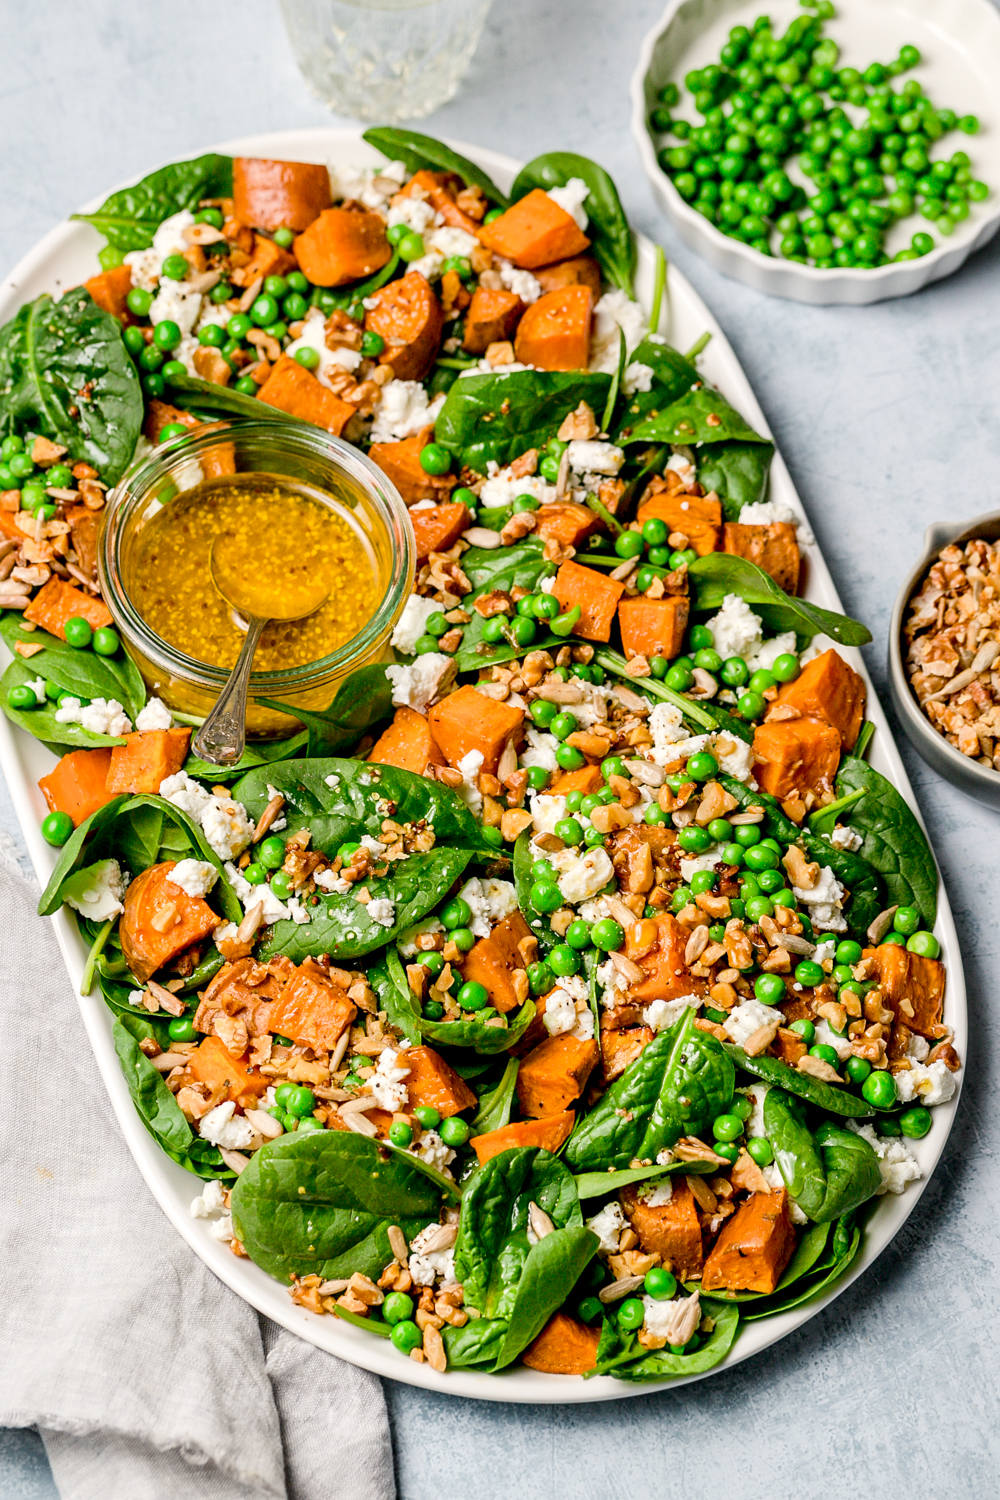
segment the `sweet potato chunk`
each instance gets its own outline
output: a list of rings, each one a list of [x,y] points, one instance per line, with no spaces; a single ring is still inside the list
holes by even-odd
[[[511,339],[525,310],[525,305],[517,294],[503,289],[476,288],[465,317],[465,331],[463,346],[469,352],[482,355],[492,343]]]
[[[801,718],[787,721],[766,722],[755,729],[753,747],[756,761],[755,776],[761,788],[783,801],[796,791],[801,795],[809,791],[818,794],[831,790],[840,759],[840,736],[833,727],[814,719]]]
[[[336,287],[371,275],[383,267],[392,256],[392,249],[386,237],[384,220],[377,214],[340,208],[327,208],[294,241],[295,256],[300,267],[311,282],[324,287]]]
[[[570,502],[558,502],[541,506],[536,513],[536,534],[544,541],[555,540],[565,547],[577,548],[598,529],[601,523],[597,515],[586,506]]]
[[[258,400],[339,436],[356,409],[322,385],[313,373],[307,370],[290,356],[283,354],[274,365],[268,378],[258,393]]]
[[[724,525],[723,552],[746,558],[768,573],[786,593],[793,595],[797,592],[800,566],[800,554],[794,525],[786,522],[777,522],[764,525],[728,523]]]
[[[573,791],[578,791],[585,795],[595,792],[605,784],[599,765],[586,765],[576,770],[556,772],[549,784],[548,791],[555,795],[567,795]]]
[[[557,204],[542,189],[534,189],[490,224],[479,229],[480,240],[486,247],[519,267],[532,269],[575,256],[589,248],[590,240],[578,227],[572,216]]]
[[[445,765],[444,758],[431,736],[426,716],[405,705],[396,709],[392,725],[383,733],[369,754],[367,759],[376,763],[387,764],[422,775],[426,772],[428,765]]]
[[[95,303],[103,310],[125,323],[132,321],[126,299],[132,285],[131,276],[131,269],[127,264],[113,268],[89,279],[83,284]]]
[[[649,483],[637,510],[637,519],[642,523],[650,519],[663,519],[671,532],[680,532],[688,537],[690,545],[701,557],[718,549],[722,516],[721,502],[717,498],[705,497],[676,491],[657,475]]]
[[[427,426],[404,440],[392,442],[372,444],[368,455],[397,488],[405,504],[410,506],[422,500],[447,501],[452,489],[457,483],[457,475],[428,475],[420,465],[419,456],[424,447],[433,440],[433,426]]]
[[[640,953],[645,937],[646,921],[629,929],[626,952],[638,965],[647,977],[641,982],[630,986],[629,998],[637,1003],[645,1004],[656,999],[670,1000],[692,993],[701,994],[707,991],[707,980],[688,973],[683,959],[689,933],[669,912],[652,919],[657,931],[656,944],[646,953]]]
[[[112,749],[107,782],[108,792],[116,795],[120,793],[157,793],[163,780],[179,771],[185,760],[192,731],[189,727],[178,726],[170,729],[136,732],[125,736],[126,744]]]
[[[618,608],[618,618],[624,654],[628,660],[636,655],[645,656],[650,659],[655,656],[670,658],[679,656],[689,616],[689,598],[682,595],[672,595],[658,599],[648,599],[643,596],[621,599]]]
[[[397,379],[422,381],[430,371],[438,352],[445,318],[441,304],[426,278],[416,271],[410,271],[402,278],[373,293],[365,317],[365,329],[378,333],[385,340],[385,348],[379,358],[381,363],[390,364]]]
[[[593,298],[589,287],[577,285],[557,289],[543,295],[527,308],[518,325],[514,347],[516,360],[549,371],[583,370],[588,367]]]
[[[584,1040],[563,1034],[548,1037],[532,1050],[521,1063],[516,1085],[521,1114],[530,1117],[546,1117],[563,1112],[583,1093],[590,1075],[600,1056],[598,1044],[592,1040]]]
[[[487,697],[467,684],[431,708],[428,717],[432,737],[449,765],[456,768],[470,751],[478,751],[484,756],[481,770],[489,774],[495,773],[500,756],[508,742],[519,738],[524,715],[523,710]]]
[[[401,1055],[399,1066],[410,1068],[409,1077],[405,1080],[411,1108],[433,1107],[444,1117],[449,1117],[474,1106],[477,1101],[476,1096],[461,1077],[438,1053],[427,1045],[408,1049]]]
[[[604,1079],[608,1084],[622,1074],[629,1065],[654,1039],[655,1032],[648,1026],[628,1027],[602,1026],[600,1041]]]
[[[124,910],[119,923],[119,936],[123,952],[130,969],[139,981],[144,983],[168,962],[219,926],[220,918],[202,898],[190,896],[168,879],[177,861],[168,861],[148,868],[131,882],[124,897]]]
[[[660,1254],[665,1269],[670,1269],[679,1280],[685,1281],[697,1277],[702,1270],[703,1258],[702,1236],[694,1196],[686,1180],[681,1175],[671,1178],[672,1194],[669,1202],[653,1207],[641,1200],[642,1184],[626,1186],[621,1195],[623,1210],[639,1240],[642,1250],[648,1254]]]
[[[541,1332],[522,1354],[522,1363],[528,1367],[545,1373],[561,1375],[582,1375],[594,1367],[600,1335],[599,1327],[591,1328],[562,1311],[557,1311],[548,1321]]]
[[[206,1037],[188,1058],[187,1071],[192,1081],[207,1084],[212,1091],[221,1088],[223,1092],[217,1103],[233,1100],[246,1108],[253,1108],[261,1096],[266,1092],[271,1080],[250,1070],[243,1061],[232,1054],[217,1036]]]
[[[587,640],[609,642],[612,623],[625,586],[593,569],[583,567],[573,561],[567,561],[560,566],[552,591],[566,613],[579,604],[581,611],[580,619],[573,628],[573,633]]]
[[[251,259],[244,267],[240,268],[239,281],[245,288],[258,278],[274,275],[286,276],[296,268],[295,257],[264,236],[255,234],[253,238],[253,250]]]
[[[50,811],[61,811],[70,815],[77,828],[98,809],[112,799],[115,794],[107,790],[107,778],[112,752],[111,747],[89,750],[74,750],[64,755],[50,773],[40,779],[38,783]]]
[[[507,1013],[519,1004],[511,978],[513,971],[527,967],[517,948],[524,938],[531,936],[530,930],[519,910],[515,909],[500,921],[493,929],[489,937],[479,939],[465,957],[462,967],[463,980],[481,983],[488,992],[491,1004],[498,1012]]]
[[[415,535],[418,566],[426,561],[431,553],[447,551],[472,523],[471,513],[464,503],[449,503],[425,509],[410,510],[410,518]]]
[[[863,720],[866,695],[864,680],[835,649],[831,648],[814,659],[803,668],[798,678],[781,686],[775,704],[797,709],[803,716],[814,718],[837,729],[843,748],[848,751],[854,747]]]
[[[272,231],[283,227],[302,232],[332,203],[329,171],[324,165],[238,157],[233,160],[233,210],[235,219],[243,224]]]
[[[457,174],[420,169],[400,191],[399,197],[420,197],[431,205],[449,227],[459,228],[472,235],[478,237],[480,230],[480,224],[460,209],[456,201],[457,194],[463,190],[464,184]]]
[[[915,954],[898,945],[891,944],[865,950],[864,957],[873,963],[872,977],[877,978],[885,1005],[896,1013],[896,1026],[902,1025],[934,1041],[934,1028],[941,1023],[946,979],[945,967],[940,961]]]
[[[587,287],[592,291],[595,303],[601,296],[601,274],[599,264],[592,255],[582,254],[555,263],[536,268],[533,273],[540,284],[543,292],[548,292],[565,286],[582,285]]]
[[[782,1189],[774,1193],[754,1193],[740,1205],[735,1214],[726,1221],[704,1265],[702,1287],[707,1292],[723,1289],[767,1293],[773,1292],[795,1249],[795,1231],[789,1215],[786,1191]]]
[[[78,617],[86,619],[94,630],[111,625],[113,621],[110,612],[104,604],[53,574],[33,598],[23,613],[23,618],[36,624],[65,641],[65,625],[68,619]]]
[[[285,1036],[302,1045],[331,1052],[344,1031],[355,1019],[357,1008],[341,987],[333,982],[321,966],[307,958],[285,986],[269,1014],[268,1027],[275,1034]]]
[[[575,1124],[575,1114],[571,1109],[562,1114],[538,1120],[519,1121],[483,1135],[472,1137],[469,1143],[475,1151],[480,1165],[505,1151],[525,1147],[537,1147],[555,1153],[568,1138]]]

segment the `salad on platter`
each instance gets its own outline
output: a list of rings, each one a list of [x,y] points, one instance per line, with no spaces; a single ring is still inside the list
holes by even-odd
[[[798,596],[805,520],[766,496],[772,448],[659,332],[663,260],[648,314],[633,297],[634,240],[609,176],[585,157],[555,152],[525,166],[506,195],[476,166],[432,138],[388,128],[366,133],[387,163],[358,171],[213,155],[162,169],[87,216],[109,241],[87,286],[29,303],[0,333],[0,631],[12,657],[0,688],[7,716],[52,749],[43,833],[60,852],[38,910],[72,909],[90,949],[82,992],[97,986],[114,1016],[115,1048],[139,1117],[166,1154],[200,1181],[190,1207],[210,1234],[281,1281],[303,1309],[355,1323],[433,1370],[510,1368],[648,1382],[703,1372],[725,1359],[742,1326],[814,1299],[849,1271],[877,1203],[922,1175],[910,1146],[958,1087],[936,923],[937,869],[918,820],[898,791],[868,763],[865,683],[844,652],[870,639],[865,626]],[[392,635],[394,662],[363,666],[288,739],[253,744],[226,770],[193,756],[189,725],[148,692],[100,596],[95,561],[105,497],[137,453],[243,414],[313,422],[358,444],[400,490],[417,537],[417,578]]]

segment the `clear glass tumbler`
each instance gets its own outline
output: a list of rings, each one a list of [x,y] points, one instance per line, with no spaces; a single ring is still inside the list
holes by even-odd
[[[281,0],[281,8],[295,60],[312,92],[334,111],[367,121],[389,123],[426,116],[453,96],[479,41],[492,0]]]

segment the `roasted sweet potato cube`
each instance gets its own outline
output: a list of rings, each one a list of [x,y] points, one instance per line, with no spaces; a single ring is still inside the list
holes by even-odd
[[[68,812],[76,828],[116,795],[107,790],[107,777],[112,752],[110,748],[99,748],[92,750],[75,750],[64,755],[50,773],[40,779],[38,783],[50,811]]]
[[[718,548],[722,521],[722,503],[716,498],[679,492],[656,475],[648,485],[637,511],[637,519],[641,522],[651,519],[662,519],[672,532],[680,532],[688,537],[690,546],[700,555],[706,555]]]
[[[592,292],[596,304],[602,294],[602,283],[600,267],[593,255],[580,254],[549,265],[541,266],[535,269],[534,273],[544,293],[566,286],[581,285],[588,287]]]
[[[378,333],[385,340],[385,348],[379,357],[381,363],[390,364],[397,379],[422,381],[430,370],[438,353],[444,324],[444,315],[441,303],[425,277],[416,271],[409,271],[401,280],[393,281],[369,297],[365,318],[365,329]]]
[[[804,1056],[808,1049],[800,1034],[784,1027],[779,1027],[774,1041],[769,1049],[770,1053],[791,1066],[796,1066],[800,1058]],[[797,1018],[789,1015],[786,1018],[791,1021]]]
[[[598,791],[605,783],[599,765],[588,764],[576,770],[556,772],[549,784],[548,790],[550,794],[567,796],[571,791],[578,791],[585,795]]]
[[[112,625],[111,613],[103,603],[53,574],[33,598],[23,613],[23,618],[40,626],[65,641],[65,625],[68,619],[78,617],[86,619],[94,630]]]
[[[132,322],[126,299],[132,286],[130,265],[120,265],[89,279],[83,284],[95,303],[103,310],[125,323]]]
[[[508,290],[477,287],[465,316],[465,332],[462,347],[473,354],[483,355],[491,343],[511,340],[525,309],[525,305],[517,294]]]
[[[470,512],[464,503],[450,503],[422,509],[413,508],[409,513],[416,540],[416,556],[418,565],[424,563],[432,553],[448,551],[473,521]]]
[[[500,921],[493,929],[489,937],[478,939],[466,956],[462,965],[463,981],[477,981],[488,990],[491,1005],[499,1012],[506,1013],[519,1004],[511,978],[514,971],[526,967],[517,945],[532,934],[519,910],[515,909]]]
[[[772,1293],[795,1250],[796,1235],[788,1210],[786,1191],[782,1189],[773,1193],[755,1193],[743,1202],[732,1217],[727,1219],[705,1263],[702,1281],[704,1291],[726,1290]]]
[[[536,513],[536,534],[544,541],[555,540],[565,547],[577,548],[598,529],[601,523],[597,515],[587,507],[572,502],[542,505]]]
[[[608,1084],[621,1075],[630,1064],[654,1039],[655,1034],[651,1028],[646,1026],[602,1026],[600,1040],[604,1079]]]
[[[522,1354],[522,1363],[528,1367],[544,1373],[562,1375],[583,1375],[594,1367],[601,1330],[596,1327],[591,1328],[561,1310],[552,1316],[537,1337]]]
[[[445,224],[451,227],[458,228],[478,238],[480,227],[479,223],[457,206],[456,198],[465,186],[458,174],[419,169],[401,191],[400,197],[418,197],[429,203],[442,217]]]
[[[296,966],[283,956],[272,959],[266,968],[251,956],[246,956],[224,964],[201,994],[201,1001],[193,1021],[195,1028],[203,1032],[212,1032],[214,1020],[220,1012],[228,1016],[242,1016],[252,1037],[267,1030],[267,1019],[271,1002],[279,997],[288,979],[296,974]]]
[[[265,159],[236,157],[233,162],[233,213],[236,220],[245,225],[267,230],[286,228],[299,232],[305,230],[332,202],[329,170],[322,165]]]
[[[438,1053],[427,1045],[408,1049],[400,1057],[399,1066],[410,1070],[406,1083],[411,1108],[424,1106],[436,1108],[443,1117],[449,1117],[474,1106],[477,1101],[476,1096],[460,1076]]]
[[[326,287],[336,287],[371,275],[383,267],[393,255],[386,236],[386,223],[379,214],[338,207],[324,209],[294,241],[295,256],[302,271],[314,284]]]
[[[679,1280],[685,1281],[696,1277],[701,1273],[703,1261],[702,1235],[693,1193],[682,1175],[671,1178],[672,1192],[669,1202],[653,1207],[641,1199],[642,1184],[626,1186],[621,1195],[623,1210],[639,1240],[642,1250],[648,1254],[660,1254],[664,1268],[669,1268]]]
[[[372,444],[368,454],[398,489],[405,504],[411,506],[422,500],[447,501],[452,489],[457,483],[457,475],[428,475],[420,465],[420,452],[433,439],[433,426],[427,426],[404,440],[393,442]]]
[[[835,649],[831,648],[808,663],[795,681],[784,684],[779,690],[774,707],[795,708],[805,717],[817,719],[837,729],[844,749],[850,751],[856,742],[864,716],[866,693],[864,681]]]
[[[467,684],[431,708],[428,717],[432,737],[450,766],[457,768],[466,755],[475,750],[483,755],[482,771],[491,774],[496,771],[500,756],[508,742],[519,740],[524,716],[523,710],[487,697]]]
[[[205,1038],[188,1058],[187,1069],[192,1081],[207,1084],[213,1091],[222,1087],[223,1093],[216,1102],[235,1101],[245,1108],[252,1108],[267,1089],[271,1080],[249,1069],[245,1062],[231,1054],[219,1038],[213,1035]]]
[[[548,1037],[530,1052],[521,1063],[516,1086],[521,1112],[523,1116],[542,1118],[563,1112],[583,1093],[590,1075],[600,1055],[598,1044],[592,1040],[584,1040],[563,1034]]]
[[[307,370],[290,356],[283,354],[276,362],[263,386],[258,391],[258,400],[339,436],[356,409],[322,384],[311,371]]]
[[[690,933],[669,912],[652,919],[657,931],[656,944],[645,954],[635,948],[635,935],[646,927],[646,921],[629,929],[626,954],[634,959],[647,977],[642,982],[629,986],[629,998],[636,1003],[646,1004],[656,999],[670,1000],[692,993],[706,993],[708,980],[689,974],[683,958]]]
[[[514,346],[516,360],[550,371],[586,370],[589,360],[593,297],[589,287],[576,285],[561,288],[544,294],[527,308],[518,325]]]
[[[368,755],[369,761],[390,765],[422,775],[429,765],[445,765],[444,758],[431,736],[426,716],[405,705],[396,709],[392,725],[384,732]]]
[[[220,918],[202,898],[190,896],[168,879],[177,861],[168,861],[148,868],[132,881],[125,894],[124,910],[119,923],[119,936],[123,953],[132,972],[143,984],[167,963],[193,944],[200,941],[220,925]]]
[[[157,793],[162,782],[179,771],[185,760],[192,731],[189,727],[177,726],[171,729],[134,732],[125,736],[126,744],[112,749],[107,782],[108,792],[114,794],[125,793],[140,794]]]
[[[243,286],[249,287],[256,279],[274,275],[286,276],[297,267],[295,257],[289,252],[276,245],[274,241],[256,233],[253,238],[253,249],[251,259],[241,270],[240,279]]]
[[[355,1019],[357,1008],[341,987],[333,982],[321,966],[307,959],[285,986],[269,1014],[268,1025],[272,1033],[288,1037],[296,1043],[325,1051],[332,1051],[343,1032]]]
[[[817,795],[831,791],[839,762],[841,745],[840,735],[834,727],[814,719],[801,718],[786,721],[766,722],[755,728],[753,747],[756,762],[755,775],[760,787],[782,801],[795,792],[803,796],[807,791]]]
[[[669,659],[679,655],[688,621],[690,609],[688,596],[673,595],[658,599],[648,599],[643,596],[621,599],[618,608],[618,618],[624,654],[628,660],[637,655],[647,657],[662,656]]]
[[[775,522],[765,525],[726,523],[723,532],[723,551],[748,559],[770,575],[780,588],[790,595],[797,593],[800,567],[800,554],[794,525],[786,522]]]
[[[561,565],[555,579],[552,592],[562,606],[563,611],[570,611],[579,604],[581,611],[580,619],[573,628],[573,633],[587,640],[605,642],[609,641],[615,613],[624,590],[624,585],[590,568],[581,566],[572,560]]]
[[[873,963],[873,976],[878,980],[885,1005],[896,1013],[897,1024],[934,1041],[934,1028],[941,1023],[946,980],[945,966],[939,961],[912,953],[900,945],[890,944],[865,950],[864,957]]]
[[[562,1114],[537,1120],[519,1121],[483,1135],[472,1137],[469,1144],[475,1151],[480,1165],[503,1152],[517,1148],[536,1147],[555,1153],[571,1134],[575,1121],[575,1114],[571,1109]]]
[[[479,234],[482,243],[490,250],[522,268],[531,269],[578,255],[589,247],[590,241],[578,227],[571,215],[557,204],[541,189],[534,189],[490,224],[480,229]]]

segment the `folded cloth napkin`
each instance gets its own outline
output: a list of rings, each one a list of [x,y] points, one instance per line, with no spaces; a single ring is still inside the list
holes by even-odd
[[[0,1425],[39,1428],[63,1500],[189,1500],[194,1493],[212,1500],[393,1500],[396,1494],[385,1402],[378,1378],[321,1352],[263,1318],[213,1276],[175,1231],[140,1178],[107,1100],[51,928],[35,914],[38,892],[0,848],[0,931],[6,935],[0,959],[0,1133],[4,1169],[0,1222]]]

